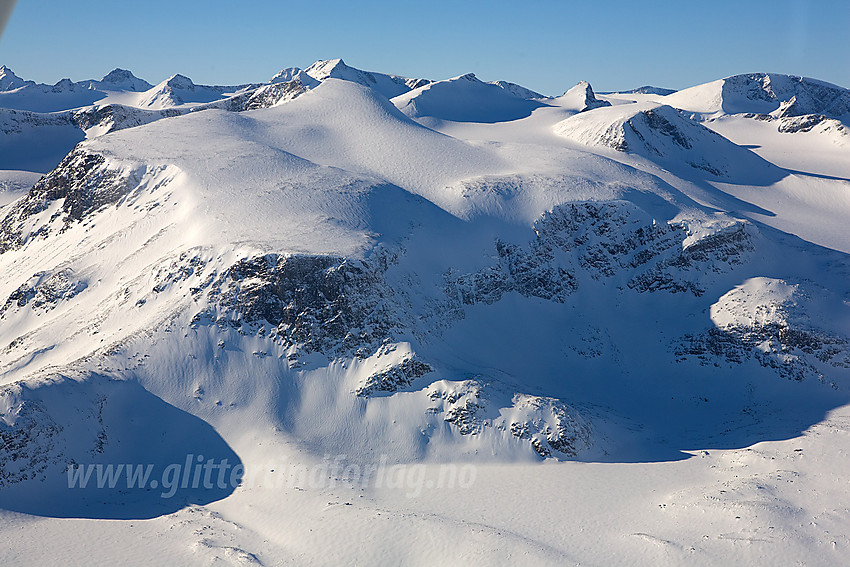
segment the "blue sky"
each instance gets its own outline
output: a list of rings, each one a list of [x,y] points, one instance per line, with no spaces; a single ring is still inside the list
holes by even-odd
[[[850,0],[721,0],[637,1],[538,0],[534,3],[473,0],[414,2],[315,0],[304,2],[219,1],[107,0],[19,0],[0,43],[0,60],[25,78],[52,83],[65,76],[77,80],[100,77],[116,66],[124,67],[153,83],[179,72],[203,84],[261,82],[286,66],[304,67],[318,59],[341,57],[357,68],[435,79],[447,78],[472,71],[485,80],[507,79],[547,94],[559,94],[580,80],[588,80],[599,91],[631,88],[645,84],[681,88],[742,72],[763,71],[806,75],[850,87]]]

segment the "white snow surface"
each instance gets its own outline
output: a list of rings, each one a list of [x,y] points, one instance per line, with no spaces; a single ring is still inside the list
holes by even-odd
[[[365,71],[332,60],[284,70],[262,86],[203,87],[178,74],[154,87],[119,69],[86,87],[68,83],[50,94],[0,68],[2,117],[0,191],[0,518],[2,564],[369,565],[615,565],[840,564],[850,546],[850,508],[845,473],[850,444],[850,163],[840,108],[842,89],[816,81],[768,74],[730,78],[665,96],[648,92],[596,96],[585,81],[554,99],[503,81],[484,83],[471,74],[435,83]],[[67,465],[150,465],[159,484],[138,488],[68,488]],[[165,498],[166,470],[208,461],[245,467],[241,484],[179,487]],[[121,130],[43,109],[96,111],[81,93],[130,112]],[[811,110],[827,113],[809,129],[787,102],[817,92],[835,97]],[[261,88],[286,93],[259,106],[242,105]]]

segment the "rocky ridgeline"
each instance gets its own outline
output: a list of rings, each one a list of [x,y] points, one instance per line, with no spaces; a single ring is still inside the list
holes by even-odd
[[[542,216],[535,225],[536,238],[524,246],[496,242],[498,263],[471,274],[448,274],[447,294],[467,305],[478,303],[492,304],[508,292],[515,291],[527,297],[537,297],[562,303],[579,288],[579,282],[588,275],[592,280],[613,279],[621,286],[640,292],[666,291],[674,293],[689,292],[700,297],[713,275],[726,273],[749,260],[755,249],[756,229],[748,223],[734,222],[685,245],[690,233],[684,223],[658,223],[636,206],[626,201],[573,203],[559,206]]]
[[[831,366],[850,369],[850,340],[818,330],[797,328],[784,324],[775,323],[761,324],[755,322],[750,325],[736,325],[719,328],[712,328],[699,335],[686,335],[674,348],[674,353],[682,360],[695,356],[703,365],[717,365],[723,363],[740,365],[749,360],[754,360],[764,367],[773,369],[782,377],[795,380],[814,379],[824,382]]]
[[[265,322],[275,326],[268,338],[281,341],[286,347],[295,347],[302,352],[320,352],[332,356],[355,353],[362,357],[370,355],[401,326],[399,319],[402,310],[394,302],[395,293],[383,279],[379,262],[325,256],[268,254],[240,260],[217,277],[198,295],[204,294],[209,307],[194,315],[193,324],[212,323],[221,326],[237,327]]]
[[[308,89],[297,79],[290,81],[264,85],[255,88],[218,101],[158,109],[148,109],[118,104],[110,104],[99,106],[89,106],[82,109],[51,113],[6,109],[0,108],[0,132],[8,136],[20,135],[33,128],[50,127],[63,127],[80,130],[81,137],[87,132],[91,135],[101,135],[111,132],[148,124],[163,119],[211,109],[239,112],[268,108],[293,99],[305,93]]]
[[[25,197],[14,203],[0,222],[0,254],[22,246],[30,239],[47,236],[52,228],[61,227],[80,221],[90,213],[104,206],[116,203],[138,185],[141,176],[134,171],[109,168],[103,156],[78,149],[70,154],[49,174],[38,181]],[[31,230],[31,218],[44,212],[56,201],[61,201],[61,208],[49,218]]]
[[[736,102],[741,99],[763,103],[767,108],[777,112],[777,117],[791,117],[818,114],[833,118],[850,117],[850,91],[843,88],[803,77],[756,73],[732,76],[724,80],[721,95],[724,101]]]
[[[409,387],[416,379],[433,372],[433,368],[427,364],[419,360],[414,356],[409,356],[399,363],[386,370],[374,373],[368,376],[360,386],[356,389],[355,394],[360,397],[367,397],[380,392],[391,393]]]
[[[444,287],[429,291],[397,288],[388,283],[388,270],[405,270],[405,250],[376,249],[365,259],[295,254],[267,254],[245,257],[226,267],[214,263],[197,249],[165,261],[151,271],[150,289],[132,300],[141,306],[151,297],[178,285],[197,302],[191,326],[211,325],[271,339],[289,353],[289,365],[297,367],[300,354],[317,352],[330,357],[368,359],[403,336],[426,337],[437,317],[448,325],[477,304],[493,304],[511,292],[559,303],[570,301],[581,287],[613,282],[612,293],[686,293],[700,298],[711,284],[751,260],[758,244],[758,231],[748,223],[730,220],[694,234],[687,222],[661,223],[629,201],[566,203],[541,216],[534,225],[534,237],[524,244],[496,241],[493,265],[465,274],[458,265],[446,272]],[[571,459],[591,447],[593,432],[589,422],[562,400],[501,391],[503,387],[475,379],[448,383],[436,364],[412,354],[372,373],[352,393],[362,398],[425,387],[429,413],[438,414],[462,435],[478,435],[492,428],[529,443],[539,455]],[[139,171],[110,169],[101,155],[76,151],[9,209],[0,223],[0,253],[16,248],[35,236],[47,237],[118,202],[139,184]],[[705,363],[742,363],[752,358],[788,377],[822,376],[817,364],[850,366],[846,339],[783,322],[753,323],[712,329],[701,335],[685,337],[674,349],[679,358],[696,357]],[[85,282],[67,268],[48,273],[37,273],[17,288],[2,304],[2,315],[26,308],[47,310],[85,291]],[[50,217],[33,224],[32,216],[46,212],[55,203]],[[425,293],[425,301],[410,301],[410,294]],[[415,281],[396,274],[391,281]]]

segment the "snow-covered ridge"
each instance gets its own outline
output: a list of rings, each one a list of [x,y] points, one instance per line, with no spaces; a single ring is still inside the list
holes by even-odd
[[[393,98],[392,102],[407,116],[416,119],[490,123],[516,120],[529,116],[533,110],[544,105],[533,93],[518,90],[507,83],[501,84],[486,83],[481,81],[471,72],[448,80],[429,83]]]
[[[35,85],[35,81],[27,81],[19,77],[10,69],[4,65],[0,67],[0,91],[11,91],[26,86]]]
[[[669,106],[647,103],[640,105],[620,105],[570,117],[556,125],[555,130],[558,134],[585,144],[605,146],[621,152],[635,153],[678,172],[685,165],[716,178],[729,178],[740,179],[764,176],[777,178],[783,175],[776,168],[749,150],[736,145]]]
[[[663,88],[649,85],[645,85],[637,88],[621,91],[616,91],[601,93],[599,94],[642,94],[664,96],[678,92],[674,89]]]
[[[802,562],[833,564],[844,519],[841,476],[850,372],[850,245],[846,229],[850,161],[831,140],[840,120],[734,114],[705,118],[653,94],[602,97],[583,81],[560,98],[543,98],[507,82],[484,83],[472,74],[424,84],[352,69],[338,60],[282,72],[249,88],[211,93],[179,75],[158,86],[162,108],[137,108],[135,91],[93,106],[53,113],[4,110],[0,159],[36,161],[35,147],[49,148],[60,164],[41,177],[18,171],[0,175],[0,533],[13,535],[13,546],[32,545],[17,529],[50,530],[55,518],[76,518],[61,529],[90,529],[100,537],[131,519],[135,546],[145,545],[139,531],[176,553],[171,562],[373,563],[390,556],[405,561],[480,561],[483,548],[538,564],[600,563],[600,540],[625,551],[631,563],[679,564],[700,549],[730,562],[769,563],[797,537]],[[163,489],[67,490],[67,465],[149,463],[158,482],[169,466],[200,457],[245,467],[246,481],[212,489],[176,486],[176,498],[159,497]],[[385,462],[383,482],[441,467],[480,476],[460,489],[428,488],[428,475],[396,499],[385,485],[354,483],[345,472]],[[269,488],[256,482],[288,467],[316,470],[318,488],[305,476]],[[809,502],[825,478],[836,478],[822,505]],[[833,169],[800,155],[823,153]],[[37,545],[56,549],[55,538],[42,537]],[[582,536],[589,522],[607,527]],[[451,552],[434,556],[434,540]],[[324,546],[330,535],[347,543]],[[387,89],[408,89],[389,100]],[[574,531],[561,529],[575,515]]]
[[[817,114],[841,120],[850,120],[850,90],[839,86],[810,78],[766,73],[755,73],[735,76],[682,90],[665,97],[665,103],[683,110],[709,116],[717,116],[721,114],[771,114],[777,117],[798,116]]]
[[[585,81],[581,81],[575,86],[564,93],[558,100],[564,107],[574,110],[578,112],[582,112],[612,105],[607,101],[597,99],[590,84]]]

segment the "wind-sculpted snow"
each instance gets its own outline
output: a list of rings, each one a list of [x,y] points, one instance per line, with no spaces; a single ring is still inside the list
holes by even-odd
[[[517,85],[463,77],[435,83],[360,71],[330,60],[305,71],[288,67],[266,84],[206,90],[179,76],[161,86],[160,110],[136,108],[145,87],[127,72],[113,72],[91,90],[108,93],[102,104],[54,114],[4,111],[4,160],[25,136],[45,152],[21,150],[33,163],[49,154],[62,162],[45,176],[17,171],[0,174],[0,539],[56,550],[55,518],[78,518],[60,525],[124,542],[110,519],[153,519],[133,524],[134,550],[172,539],[165,562],[362,563],[431,559],[436,540],[460,563],[525,556],[534,564],[615,563],[602,547],[622,545],[631,563],[680,564],[706,548],[728,563],[774,564],[792,538],[807,530],[797,562],[833,564],[848,540],[835,536],[846,522],[841,487],[850,369],[850,247],[846,234],[848,168],[842,122],[808,103],[798,91],[786,98],[774,76],[768,85],[780,100],[772,114],[701,114],[696,108],[652,92],[596,96],[585,82],[559,98],[541,98]],[[151,479],[201,457],[245,466],[246,478],[212,489],[155,488],[69,489],[68,467],[153,466]],[[449,489],[430,474],[463,471],[469,483]],[[773,104],[759,79],[749,103]],[[64,157],[59,132],[82,143]],[[346,546],[376,553],[335,557]],[[768,453],[757,467],[738,462]],[[414,116],[429,98],[433,113]]]

